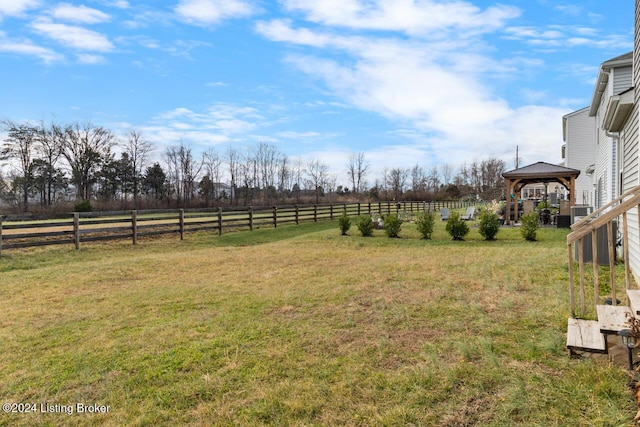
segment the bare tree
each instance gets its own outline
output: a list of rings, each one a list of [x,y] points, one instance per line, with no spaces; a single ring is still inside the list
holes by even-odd
[[[207,196],[215,199],[220,198],[219,190],[219,186],[221,178],[221,173],[222,161],[219,155],[212,147],[203,154],[204,158],[204,169],[206,176],[208,176],[211,181],[211,193]]]
[[[253,203],[256,189],[259,185],[258,176],[258,163],[254,154],[254,153],[250,152],[242,156],[242,160],[239,164],[239,176],[242,186],[241,188],[244,199],[244,205],[249,205]]]
[[[394,200],[399,200],[403,193],[406,187],[406,183],[409,175],[409,171],[407,169],[395,168],[390,170],[387,178],[388,180],[387,184],[390,190],[394,196]]]
[[[229,172],[230,182],[229,184],[231,188],[230,203],[232,205],[237,202],[236,196],[237,194],[237,181],[239,173],[240,154],[235,147],[229,147],[226,154],[228,168]]]
[[[305,168],[302,159],[299,157],[295,159],[295,160],[290,172],[290,185],[292,193],[295,197],[296,203],[300,202],[301,189],[303,185],[303,176]]]
[[[137,204],[139,193],[140,195],[141,180],[147,165],[148,158],[150,153],[154,148],[152,144],[144,138],[140,132],[136,130],[130,130],[124,143],[124,152],[127,153],[133,173],[132,180],[132,190],[135,204]]]
[[[424,168],[417,164],[411,169],[411,182],[413,191],[418,197],[427,190],[427,178],[425,173]]]
[[[289,184],[291,179],[292,173],[291,169],[289,165],[289,158],[283,154],[280,159],[278,167],[278,191],[282,194],[287,190],[291,189],[291,186],[287,184]]]
[[[318,159],[314,159],[308,162],[306,170],[307,180],[307,184],[308,188],[313,189],[315,192],[316,203],[319,203],[319,199],[323,192],[328,179],[328,166],[324,163]]]
[[[54,196],[57,188],[59,179],[63,174],[56,167],[60,158],[62,155],[64,139],[60,137],[63,133],[60,130],[60,126],[53,124],[46,126],[42,121],[39,128],[39,135],[36,148],[39,157],[43,162],[45,169],[43,186],[45,193],[46,206],[52,206]]]
[[[366,160],[364,152],[357,153],[352,153],[349,157],[347,165],[347,171],[352,183],[352,191],[358,194],[362,191],[365,177],[370,167],[370,163]]]
[[[326,190],[329,195],[329,200],[331,204],[333,201],[333,196],[336,190],[337,184],[337,178],[336,174],[330,174],[327,176],[326,183]]]
[[[283,156],[275,146],[264,143],[260,143],[255,152],[255,160],[257,165],[259,181],[259,187],[265,192],[265,199],[267,203],[270,203],[276,192],[276,185],[278,178],[278,167]]]
[[[440,172],[443,180],[443,184],[446,186],[450,183],[453,175],[453,168],[450,164],[446,163],[440,166]]]
[[[187,206],[195,194],[197,189],[196,182],[203,166],[203,160],[196,160],[190,147],[187,147],[181,142],[179,146],[168,147],[164,156],[167,169],[167,178],[172,189],[175,195],[179,206]]]
[[[504,187],[504,180],[502,176],[506,169],[506,163],[502,160],[492,157],[481,162],[482,189],[482,195],[485,199],[498,198],[501,193],[501,191]]]
[[[440,183],[440,176],[439,172],[438,167],[437,165],[433,165],[429,170],[429,173],[427,178],[429,187],[432,193],[436,193],[438,191]]]
[[[92,193],[92,187],[97,179],[97,175],[103,162],[111,157],[111,149],[114,145],[114,135],[108,130],[101,127],[95,127],[88,122],[83,125],[76,123],[66,127],[58,137],[63,139],[63,149],[62,153],[71,170],[71,181],[76,187],[76,199],[81,200],[90,200]]]
[[[18,124],[8,120],[4,120],[2,125],[8,133],[0,150],[0,159],[6,161],[14,160],[13,165],[20,177],[22,192],[22,209],[26,212],[28,209],[29,192],[31,185],[30,171],[36,142],[38,137],[38,129],[28,123],[22,124]]]

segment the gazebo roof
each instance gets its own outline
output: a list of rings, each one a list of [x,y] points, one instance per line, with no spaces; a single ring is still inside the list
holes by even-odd
[[[580,175],[580,171],[579,170],[551,164],[544,162],[538,162],[533,164],[520,168],[505,172],[501,175],[505,178],[516,180],[536,180],[539,182],[547,180],[554,180],[558,178],[576,177]]]

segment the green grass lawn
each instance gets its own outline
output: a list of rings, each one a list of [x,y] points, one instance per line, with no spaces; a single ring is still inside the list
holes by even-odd
[[[378,229],[372,238],[361,238],[354,226],[347,236],[340,236],[336,221],[218,235],[198,233],[181,242],[174,237],[142,240],[135,248],[130,243],[86,244],[78,251],[62,247],[4,252],[0,262],[0,401],[38,404],[38,413],[0,414],[0,425],[23,426],[127,425],[306,426],[631,426],[636,406],[628,386],[629,375],[624,364],[612,363],[605,357],[572,360],[564,350],[566,323],[569,315],[566,230],[540,229],[537,242],[524,242],[517,229],[502,229],[494,242],[484,242],[474,228],[464,242],[451,242],[439,220],[432,241],[420,240],[413,224],[404,224],[400,239],[389,239]],[[76,403],[109,406],[105,414],[75,414]],[[39,404],[73,405],[74,413],[41,413]]]

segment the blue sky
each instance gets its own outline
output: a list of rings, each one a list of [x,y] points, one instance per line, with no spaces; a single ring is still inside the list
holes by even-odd
[[[395,0],[177,0],[165,1],[93,0],[60,2],[35,0],[0,0],[0,117],[20,121],[93,122],[123,136],[128,129],[137,129],[158,147],[154,155],[160,160],[163,147],[185,143],[198,152],[213,146],[222,154],[230,145],[243,149],[264,142],[274,145],[293,159],[321,159],[338,177],[338,184],[346,184],[345,171],[349,154],[363,151],[374,169],[450,164],[454,166],[492,156],[503,158],[512,169],[517,145],[523,162],[561,162],[562,115],[589,105],[600,63],[632,50],[634,5],[630,0],[565,2],[538,0],[473,1]]]

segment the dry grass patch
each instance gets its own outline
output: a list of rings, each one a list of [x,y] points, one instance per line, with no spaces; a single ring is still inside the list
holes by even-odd
[[[0,258],[2,326],[0,330],[0,397],[3,401],[108,404],[111,412],[99,415],[21,414],[2,415],[0,423],[15,425],[285,425],[386,426],[409,425],[622,425],[634,414],[624,368],[603,360],[573,361],[563,352],[567,310],[564,232],[542,230],[539,243],[523,242],[516,233],[500,232],[498,242],[483,242],[471,232],[466,243],[438,239],[439,227],[430,242],[418,240],[410,224],[403,225],[402,238],[339,236],[337,225],[311,225],[215,237],[201,234],[179,244],[159,240],[133,247],[123,244],[89,246],[78,252],[51,250]]]

